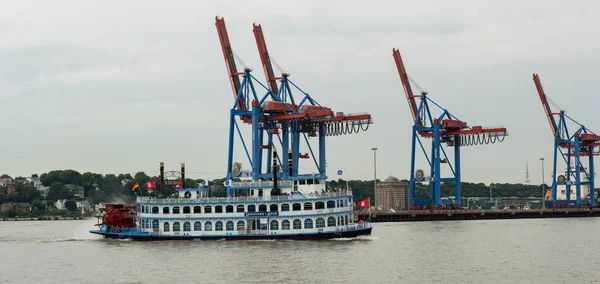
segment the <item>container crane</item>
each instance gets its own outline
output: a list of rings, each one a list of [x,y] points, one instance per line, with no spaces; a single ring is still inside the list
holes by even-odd
[[[216,25],[234,95],[234,104],[230,111],[230,118],[227,180],[230,181],[241,174],[239,169],[233,161],[234,143],[236,133],[240,140],[251,168],[250,175],[253,181],[269,180],[273,178],[273,173],[269,163],[272,153],[271,149],[275,147],[288,150],[287,164],[284,157],[272,157],[278,159],[282,170],[277,176],[283,180],[306,179],[325,179],[325,137],[366,131],[372,122],[371,114],[358,114],[346,115],[342,113],[334,113],[332,109],[321,105],[311,96],[289,80],[289,74],[284,74],[280,77],[275,77],[260,25],[254,25],[254,32],[262,64],[267,80],[267,84],[263,84],[253,76],[250,68],[245,68],[243,72],[238,72],[223,18],[216,17]],[[299,174],[299,159],[310,159],[311,157],[318,172],[311,174]],[[252,141],[248,148],[235,116],[241,117],[241,121],[252,126]],[[318,137],[318,157],[309,142],[309,137]],[[227,186],[227,194],[229,197],[233,190],[248,189],[234,186]],[[300,144],[307,148],[310,153],[300,153]],[[262,159],[266,153],[267,159]]]
[[[551,128],[554,139],[553,177],[551,199],[551,206],[555,208],[572,206],[591,205],[595,205],[594,178],[594,156],[600,154],[600,150],[594,151],[595,148],[600,146],[600,137],[580,123],[570,117],[562,110],[553,113],[549,103],[549,100],[544,91],[540,80],[538,74],[534,73],[533,79],[547,119]],[[566,186],[566,200],[557,200],[557,185]],[[566,175],[557,174],[557,165],[560,161],[564,162],[566,169]],[[582,200],[582,185],[589,187],[589,199]],[[575,186],[576,192],[576,196],[573,205],[571,195],[571,186]],[[588,157],[588,168],[584,167],[581,157]],[[569,131],[569,126],[574,126],[576,130],[573,132]],[[555,120],[558,116],[558,122]]]
[[[422,91],[416,95],[413,91],[407,73],[398,49],[393,48],[393,55],[414,123],[412,130],[411,160],[409,197],[411,209],[418,209],[445,208],[441,201],[441,182],[453,182],[455,186],[455,198],[451,208],[460,208],[461,194],[460,188],[461,178],[460,159],[461,147],[466,146],[488,144],[503,141],[507,134],[506,128],[485,128],[481,126],[468,126],[466,122],[459,119],[431,99],[427,93]],[[429,176],[425,176],[425,172],[421,169],[415,170],[416,150],[418,144],[429,165]],[[429,199],[415,199],[415,183],[429,182]],[[454,148],[454,164],[450,159],[443,147],[442,143]],[[441,177],[441,164],[446,164],[451,173],[451,177]],[[428,154],[421,138],[432,138],[431,150]],[[442,113],[435,117],[434,111]]]
[[[311,96],[300,88],[290,80],[290,74],[283,72],[280,77],[275,77],[272,65],[272,60],[268,51],[261,25],[253,24],[253,31],[267,82],[270,91],[284,102],[294,106],[294,110],[271,115],[268,120],[281,126],[282,148],[289,149],[291,162],[284,170],[284,178],[294,177],[298,176],[298,169],[300,158],[308,158],[312,155],[320,176],[325,176],[325,136],[332,135],[350,134],[361,130],[365,130],[372,121],[370,114],[346,114],[339,112],[334,114],[331,108],[322,106]],[[305,136],[312,137],[318,136],[318,162],[310,150],[311,155],[300,155],[301,136],[305,137],[306,145],[310,146]],[[281,82],[278,88],[277,81]]]

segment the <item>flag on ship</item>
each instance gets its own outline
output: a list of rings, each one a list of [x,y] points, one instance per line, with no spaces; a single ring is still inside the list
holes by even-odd
[[[181,189],[182,187],[182,182],[181,180],[178,184],[174,184],[173,187],[175,189]]]
[[[369,208],[370,204],[369,199],[365,199],[357,202],[357,207],[360,208]]]
[[[130,190],[135,191],[137,189],[139,189],[139,185],[138,182],[136,182],[132,185],[132,189]]]
[[[152,189],[156,188],[156,184],[155,180],[149,180],[151,181],[147,181],[144,185],[144,188],[148,189]]]
[[[201,186],[208,186],[209,184],[208,179],[206,179],[201,182]]]
[[[344,169],[338,169],[336,172],[337,176],[342,177],[345,175],[346,170]]]

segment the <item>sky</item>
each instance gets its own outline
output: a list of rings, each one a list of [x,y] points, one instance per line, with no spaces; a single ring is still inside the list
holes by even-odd
[[[81,172],[158,174],[159,161],[164,161],[167,170],[178,170],[180,162],[185,162],[188,176],[198,178],[221,178],[226,170],[229,110],[234,103],[215,26],[215,16],[224,17],[233,48],[260,81],[264,78],[252,31],[252,23],[261,23],[270,54],[290,75],[292,80],[321,104],[346,113],[369,112],[375,121],[367,132],[327,138],[327,173],[334,178],[334,169],[345,168],[348,179],[373,179],[373,147],[377,147],[377,177],[381,179],[391,175],[407,179],[410,174],[410,149],[412,120],[392,55],[392,48],[399,48],[410,77],[429,93],[430,98],[470,125],[507,127],[509,135],[503,143],[462,148],[462,180],[472,182],[524,182],[527,162],[532,185],[542,181],[540,157],[545,157],[545,181],[550,179],[553,150],[552,135],[532,80],[532,73],[539,73],[546,93],[560,108],[592,130],[600,129],[595,114],[600,100],[596,66],[600,63],[600,3],[592,1],[299,1],[292,3],[277,1],[16,1],[0,0],[0,173],[25,176],[57,169],[74,169]],[[238,147],[235,155],[245,168],[249,165]],[[417,168],[425,168],[425,158],[417,156]],[[310,173],[315,168],[305,162],[300,168]]]

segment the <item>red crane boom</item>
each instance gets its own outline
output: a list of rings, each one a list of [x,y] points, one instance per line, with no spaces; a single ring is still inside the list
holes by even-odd
[[[540,80],[538,74],[534,73],[533,76],[533,80],[536,86],[537,90],[548,120],[550,125],[553,132],[554,137],[556,137],[557,133],[557,125],[550,107],[546,96],[544,91]]]
[[[261,60],[265,75],[269,88],[273,94],[278,95],[278,89],[276,81],[281,78],[275,77],[268,52],[263,34],[261,25],[253,24],[253,30]]]
[[[234,57],[224,20],[224,18],[219,19],[218,15],[216,18],[216,24],[217,30],[221,45],[226,65],[230,80],[231,85],[234,95],[234,99],[237,98],[240,88],[240,81],[238,76],[243,73],[237,71]],[[245,102],[245,98],[242,97],[237,103],[237,110],[248,110]]]
[[[413,94],[408,78],[399,50],[394,48],[393,51],[393,55],[400,78],[402,82],[405,93],[413,119],[416,123],[417,117],[417,108],[415,98],[417,96],[413,95]]]

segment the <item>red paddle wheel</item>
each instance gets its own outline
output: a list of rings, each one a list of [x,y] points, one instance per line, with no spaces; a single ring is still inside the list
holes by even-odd
[[[136,227],[136,205],[118,204],[105,204],[105,208],[101,208],[98,216],[98,224],[95,225],[101,227],[101,230],[106,231],[121,232],[125,228],[132,228]]]

